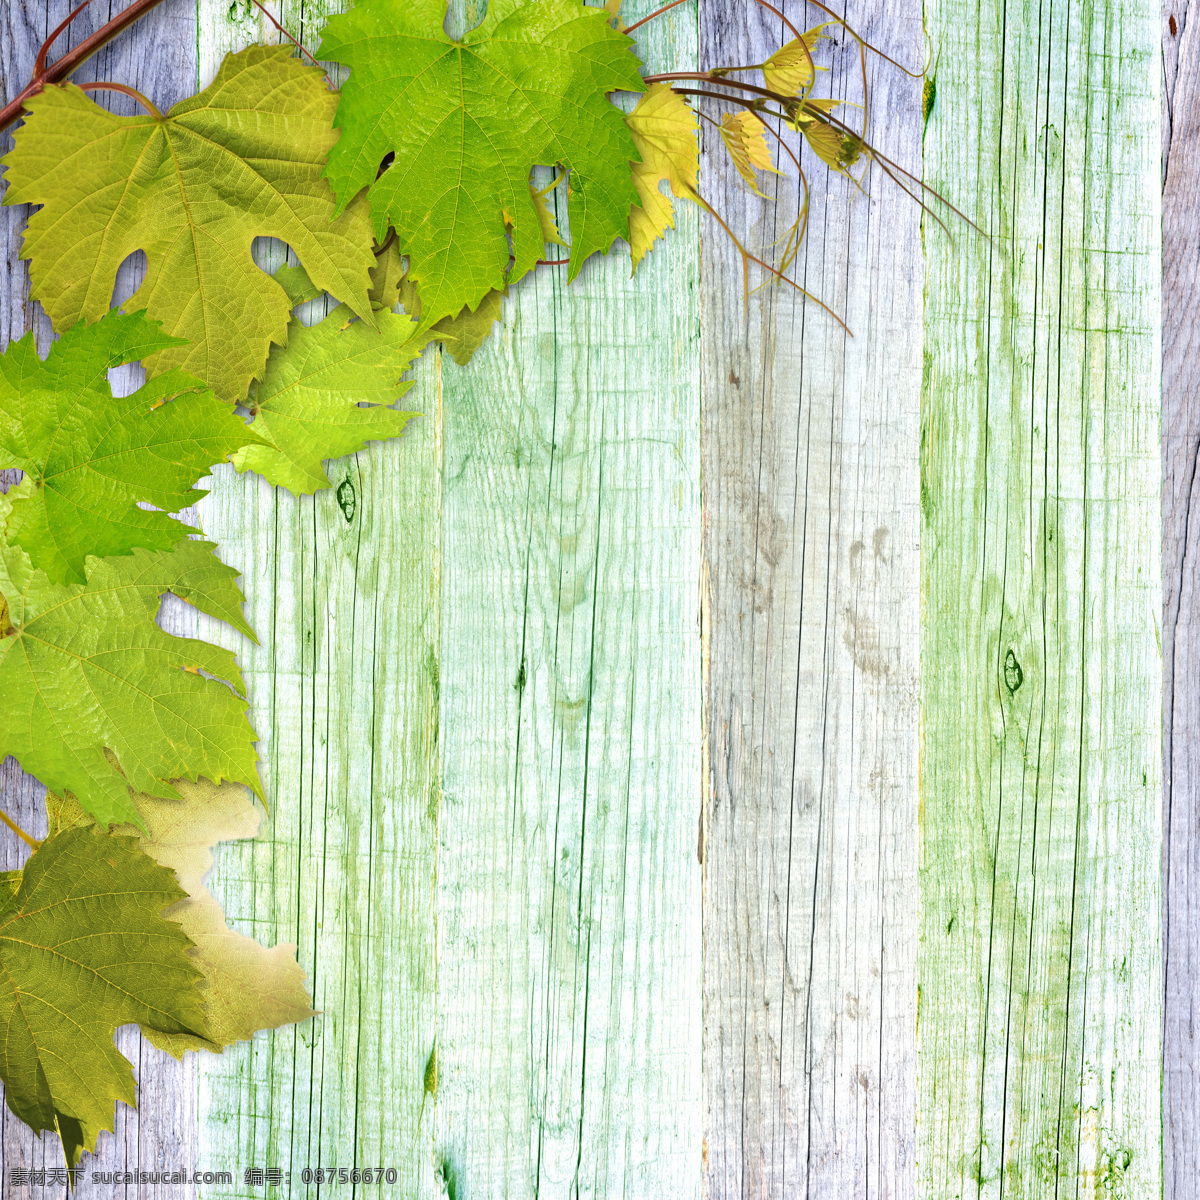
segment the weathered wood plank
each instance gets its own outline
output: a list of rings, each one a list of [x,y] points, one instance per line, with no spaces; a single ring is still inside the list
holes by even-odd
[[[235,1195],[261,1195],[242,1181],[245,1167],[280,1167],[299,1193],[304,1167],[393,1167],[399,1172],[398,1195],[433,1195],[433,1102],[423,1087],[435,1036],[440,560],[440,413],[436,363],[423,360],[406,406],[424,414],[398,442],[376,444],[332,467],[336,490],[300,499],[223,468],[200,512],[204,530],[219,541],[223,558],[245,573],[249,616],[262,647],[238,646],[250,690],[273,823],[258,841],[225,846],[211,884],[236,926],[266,942],[295,941],[321,1016],[201,1060],[198,1143],[205,1163],[235,1164]],[[199,0],[199,85],[209,82],[226,51],[279,37],[249,6]],[[296,4],[273,9],[307,43],[317,42],[314,24],[334,7]],[[204,624],[214,640],[227,634]]]
[[[865,198],[814,162],[811,230],[795,276],[848,320],[853,340],[815,306],[769,286],[742,313],[740,260],[718,230],[706,226],[704,248],[704,458],[709,667],[706,694],[711,791],[706,844],[705,1083],[710,1197],[734,1198],[914,1196],[918,545],[917,455],[920,384],[920,210],[877,173]],[[777,185],[768,204],[748,198],[709,128],[702,186],[743,236],[760,246],[780,238],[797,209],[794,184]],[[761,8],[710,4],[701,11],[704,65],[760,61],[790,35]],[[920,84],[872,61],[872,135],[901,163],[920,170]],[[923,46],[919,7],[891,2],[848,13],[864,34],[914,70],[922,64]],[[857,101],[857,55],[840,36],[833,92]]]
[[[140,1085],[139,1112],[118,1107],[114,1133],[101,1135],[96,1154],[85,1159],[87,1173],[189,1167],[196,1163],[196,1056],[181,1063],[143,1042],[135,1027],[119,1030],[116,1045],[131,1062]],[[193,0],[167,0],[152,17],[127,31],[81,68],[76,80],[113,79],[128,82],[166,107],[195,90],[195,8]],[[0,207],[0,345],[35,328],[43,353],[54,334],[39,304],[29,301],[28,265],[19,260],[21,234],[30,206]],[[28,80],[39,45],[74,6],[66,0],[25,0],[0,6],[0,93],[6,98]],[[0,1195],[10,1194],[8,1170],[20,1167],[34,1169],[62,1166],[63,1160],[56,1138],[37,1138],[4,1107],[0,1112]],[[3,763],[0,804],[26,828],[37,832],[45,830],[44,787],[22,773],[12,759]],[[120,0],[95,0],[62,36],[53,53],[71,48],[125,6]],[[182,603],[164,611],[163,627],[182,636],[196,635],[195,613]],[[24,847],[5,837],[2,869],[14,869],[27,857]],[[101,93],[97,101],[117,112],[140,111],[131,99],[112,93]],[[138,368],[124,368],[114,375],[114,388],[127,391],[139,385]],[[119,273],[117,291],[128,296],[137,265],[129,262]],[[150,1196],[156,1191],[150,1186],[126,1188],[126,1195]],[[11,147],[11,131],[0,135],[0,154]]]
[[[956,197],[995,239],[926,237],[926,381],[922,413],[923,591],[922,954],[920,974],[918,1158],[921,1194],[941,1197],[1158,1196],[1161,1188],[1160,697],[1158,17],[1146,4],[1046,5],[990,2],[929,5],[926,26],[939,58],[936,101],[925,136],[926,180]]]
[[[438,1152],[459,1197],[700,1197],[702,1172],[700,868],[696,842],[700,809],[699,458],[698,240],[695,213],[682,213],[678,230],[630,282],[626,250],[590,264],[570,287],[549,269],[514,290],[501,335],[465,370],[443,367],[445,441],[442,711],[444,792],[439,857],[439,1046]],[[638,42],[662,69],[694,63],[696,17],[689,4],[645,29]],[[654,7],[626,4],[626,21]]]
[[[1200,31],[1195,8],[1185,0],[1167,0],[1163,12],[1164,103],[1163,280],[1163,633],[1164,805],[1166,852],[1164,911],[1164,1191],[1169,1200],[1198,1200],[1200,1196],[1200,790],[1200,708],[1195,699],[1200,689],[1200,612],[1197,608],[1198,583],[1197,458],[1200,453],[1200,104]]]

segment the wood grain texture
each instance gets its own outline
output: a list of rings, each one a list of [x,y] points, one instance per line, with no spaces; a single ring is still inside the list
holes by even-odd
[[[740,259],[717,228],[704,227],[704,459],[709,667],[706,691],[710,792],[705,857],[705,1086],[711,1198],[911,1197],[915,1196],[916,825],[919,515],[916,466],[920,391],[920,210],[877,172],[863,195],[806,155],[814,195],[808,241],[793,274],[845,318],[853,339],[814,304],[769,286],[742,312]],[[772,186],[768,203],[749,198],[708,126],[702,188],[753,247],[781,238],[797,209],[794,179]],[[875,59],[869,65],[872,137],[903,165],[920,171],[921,85]],[[702,60],[706,66],[761,61],[791,35],[760,8],[711,4],[702,9]],[[884,2],[847,13],[856,28],[914,70],[924,54],[918,7]],[[842,34],[818,56],[836,67],[818,91],[861,101],[856,47]],[[788,15],[806,25],[825,18],[791,4]]]
[[[966,11],[961,4],[927,6],[927,29],[941,61],[925,145],[926,179],[962,202],[994,239],[926,237],[926,364],[922,416],[922,930],[919,1029],[918,1191],[936,1197],[1158,1196],[1161,1188],[1160,708],[1158,14],[1143,3],[1041,4],[985,1]]]
[[[396,1168],[401,1196],[435,1195],[434,1102],[423,1084],[436,1039],[436,858],[439,803],[440,395],[436,362],[426,355],[405,405],[422,414],[400,440],[378,444],[329,466],[335,489],[300,499],[222,467],[201,510],[201,525],[245,578],[247,614],[262,643],[252,648],[206,621],[201,631],[236,648],[246,674],[272,822],[263,836],[223,848],[210,884],[234,926],[266,943],[295,942],[320,1016],[201,1060],[198,1114],[200,1158],[234,1170],[234,1196],[262,1195],[244,1180],[246,1167],[278,1167],[288,1189],[302,1193],[304,1168]],[[199,86],[209,83],[225,53],[255,41],[280,39],[248,4],[198,3]],[[295,35],[315,44],[313,22],[331,9],[297,4],[273,9]],[[281,246],[262,246],[262,264],[274,270]]]
[[[514,290],[498,335],[468,369],[429,352],[407,403],[424,414],[405,437],[335,465],[339,493],[298,500],[222,468],[199,520],[244,578],[259,648],[204,620],[201,633],[238,651],[249,680],[272,818],[261,839],[224,848],[211,883],[237,928],[266,942],[297,941],[321,1018],[182,1065],[121,1033],[142,1085],[143,1115],[124,1110],[88,1170],[185,1165],[234,1171],[238,1196],[245,1166],[317,1166],[396,1166],[404,1197],[931,1197],[1158,1196],[1160,1035],[1167,1196],[1200,1196],[1196,784],[1193,507],[1200,428],[1187,410],[1200,393],[1199,34],[1180,0],[1164,42],[1163,630],[1166,781],[1165,1013],[1159,991],[1157,215],[1154,16],[1136,4],[927,6],[886,2],[849,19],[904,64],[936,61],[936,98],[923,141],[929,178],[994,232],[990,247],[956,229],[954,245],[878,175],[865,196],[815,170],[811,232],[797,274],[855,330],[850,340],[813,304],[768,287],[741,310],[741,266],[724,236],[691,213],[630,283],[622,261],[594,261],[571,287],[548,271]],[[131,82],[164,106],[209,80],[225,50],[276,37],[246,0],[170,0],[84,73]],[[710,0],[648,25],[638,39],[658,69],[759,59],[787,36],[757,8]],[[704,191],[756,248],[784,232],[798,198],[781,187],[760,207],[707,139]],[[922,162],[920,84],[871,63],[875,138],[906,167]],[[0,66],[10,89],[67,5],[29,0],[0,10]],[[2,209],[4,337],[45,326],[16,253],[23,210]],[[4,1112],[2,1167],[54,1165],[60,1157]],[[9,760],[0,769],[5,807],[36,829],[41,789]],[[273,9],[311,46],[331,5],[289,0]],[[853,99],[853,56],[839,46],[832,89]],[[168,613],[173,632],[197,631],[187,611]]]
[[[144,1042],[134,1026],[117,1031],[116,1046],[131,1062],[140,1087],[138,1112],[118,1105],[114,1133],[101,1135],[95,1154],[84,1161],[89,1173],[191,1167],[196,1163],[196,1056],[181,1063]],[[116,79],[127,82],[167,107],[194,91],[195,76],[195,0],[166,0],[150,21],[132,27],[80,68],[75,80]],[[31,208],[25,205],[0,208],[0,346],[34,329],[43,354],[54,335],[40,305],[29,299],[28,265],[19,259],[22,230]],[[5,99],[25,84],[42,41],[73,7],[67,0],[14,0],[0,7],[0,93]],[[0,1114],[0,1195],[25,1195],[25,1188],[11,1188],[8,1171],[16,1168],[43,1169],[64,1165],[58,1139],[48,1136],[38,1139],[4,1107]],[[45,829],[44,788],[8,759],[0,767],[0,806],[36,836]],[[125,6],[122,0],[95,0],[56,43],[56,54],[83,40]],[[167,604],[161,622],[168,631],[183,636],[196,635],[195,612],[183,604]],[[2,838],[3,870],[22,864],[28,853],[13,837]],[[114,371],[113,388],[123,392],[139,386],[141,371],[135,366]],[[116,112],[139,112],[133,100],[112,93],[100,93],[97,101]],[[140,266],[132,261],[121,268],[116,291],[126,296],[132,292]],[[150,1185],[125,1188],[127,1196],[152,1196],[157,1190]],[[0,135],[0,154],[11,148],[11,130]],[[177,1194],[195,1194],[189,1186]]]
[[[331,495],[296,504],[248,481],[222,480],[202,516],[229,561],[245,569],[265,649],[245,653],[276,817],[270,842],[230,849],[213,887],[263,937],[296,937],[324,1013],[308,1032],[274,1034],[202,1067],[200,1144],[209,1160],[285,1167],[380,1164],[400,1167],[405,1196],[699,1196],[702,1162],[700,1088],[700,869],[694,853],[700,793],[698,326],[694,285],[698,247],[694,219],[632,284],[621,260],[593,264],[570,289],[546,276],[515,289],[502,333],[468,370],[428,353],[409,403],[427,413],[418,433],[358,456],[352,471],[360,508],[352,538]],[[225,50],[261,35],[252,13],[201,4],[201,82]],[[694,18],[681,11],[655,37],[658,53],[694,59]],[[436,1039],[437,1094],[423,1094],[422,1078]]]
[[[626,249],[590,263],[571,286],[550,268],[515,289],[501,333],[465,371],[444,364],[443,656],[442,661],[443,800],[439,868],[439,1154],[458,1197],[674,1197],[699,1200],[702,1176],[701,1041],[701,875],[695,847],[700,809],[700,577],[698,236],[695,212],[682,212],[676,232],[630,280]],[[695,63],[695,10],[687,4],[639,34],[643,56],[669,70]],[[622,9],[627,21],[653,6],[636,3]]]
[[[1163,268],[1163,424],[1162,428],[1164,813],[1166,847],[1164,911],[1164,1193],[1171,1200],[1200,1199],[1200,707],[1200,610],[1198,606],[1200,535],[1197,459],[1200,454],[1200,112],[1200,32],[1195,6],[1183,0],[1163,6],[1164,113]]]

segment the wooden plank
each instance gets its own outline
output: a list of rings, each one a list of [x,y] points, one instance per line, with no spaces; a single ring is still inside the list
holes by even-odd
[[[870,177],[868,199],[814,162],[811,229],[795,275],[849,321],[851,340],[817,307],[771,287],[757,293],[743,315],[740,260],[717,229],[704,230],[704,463],[709,665],[706,692],[710,790],[706,850],[705,1084],[710,1197],[914,1197],[917,721],[919,517],[916,473],[920,384],[920,211],[880,175]],[[797,210],[795,184],[777,184],[767,204],[746,196],[716,138],[709,137],[702,186],[743,236],[762,246],[781,237]],[[761,61],[791,35],[759,8],[710,4],[703,10],[701,59],[707,65]],[[872,60],[872,135],[899,162],[920,171],[920,84]],[[924,56],[919,6],[890,2],[850,14],[864,35],[915,69]],[[839,37],[832,93],[857,101],[857,54]]]
[[[319,1018],[201,1059],[198,1144],[205,1163],[234,1165],[236,1195],[262,1195],[242,1178],[245,1167],[278,1167],[298,1193],[304,1168],[395,1167],[398,1195],[433,1195],[433,1101],[424,1093],[425,1070],[434,1048],[437,973],[435,900],[438,767],[440,424],[437,363],[423,360],[406,406],[424,414],[399,441],[377,444],[331,467],[337,490],[299,499],[223,467],[200,513],[205,531],[220,542],[222,557],[246,574],[247,613],[262,646],[236,645],[249,685],[273,824],[258,841],[225,846],[211,884],[236,926],[264,942],[293,941],[309,977]],[[279,37],[249,5],[199,0],[199,85],[208,84],[226,51]],[[332,8],[297,3],[273,7],[294,34],[315,45],[318,23]],[[229,636],[209,623],[202,629],[215,639]],[[270,270],[277,260],[268,247],[264,260]]]
[[[1197,607],[1197,476],[1195,466],[1200,450],[1200,426],[1196,401],[1200,393],[1200,70],[1200,28],[1195,7],[1183,0],[1164,5],[1163,272],[1163,635],[1164,801],[1166,852],[1164,911],[1164,1193],[1171,1200],[1200,1199],[1200,941],[1200,709],[1195,700],[1200,682],[1200,611]]]
[[[699,456],[698,240],[695,213],[682,213],[677,231],[629,281],[627,251],[590,263],[571,286],[549,268],[514,290],[501,335],[464,371],[444,364],[443,798],[439,869],[439,1046],[438,1153],[458,1197],[700,1197],[702,1168],[700,868],[696,843],[700,805]],[[695,10],[687,4],[638,33],[645,56],[664,69],[695,63]],[[641,2],[622,9],[627,21],[655,7]]]
[[[219,539],[224,559],[246,572],[249,616],[263,641],[260,648],[239,647],[250,690],[273,820],[265,837],[224,847],[211,884],[235,926],[267,943],[295,940],[321,1017],[201,1059],[200,1151],[204,1163],[236,1164],[240,1189],[245,1166],[281,1167],[299,1191],[304,1167],[394,1166],[400,1173],[401,1194],[423,1194],[430,1170],[431,1111],[423,1113],[423,1073],[434,1041],[434,912],[437,738],[438,502],[436,391],[426,386],[415,402],[430,415],[397,443],[372,446],[335,468],[341,501],[332,491],[301,500],[224,471],[200,513],[206,532]]]
[[[448,397],[415,438],[371,450],[358,502],[374,515],[349,555],[331,496],[295,508],[253,485],[222,480],[203,517],[232,563],[278,563],[274,579],[251,582],[266,647],[247,663],[277,807],[275,839],[235,865],[233,849],[216,875],[228,905],[265,933],[296,928],[303,962],[315,964],[320,1017],[306,1053],[284,1033],[203,1068],[201,1145],[211,1161],[286,1165],[390,1162],[409,1172],[403,1194],[427,1195],[444,1186],[461,1196],[568,1189],[604,1196],[622,1178],[634,1194],[700,1192],[700,868],[694,857],[699,788],[698,411],[694,223],[630,286],[618,262],[598,264],[565,293],[559,280],[517,290],[503,339],[466,372],[432,355],[412,398]],[[368,860],[355,805],[320,807],[341,776],[411,761],[412,729],[367,741],[354,734],[346,678],[371,679],[371,656],[418,694],[376,695],[377,710],[413,725],[439,690],[444,802],[437,796],[437,751],[427,742],[420,786],[375,790],[387,811],[410,809],[401,855],[414,883],[381,901],[373,928],[391,933],[368,987],[354,943],[370,915],[353,878]],[[219,50],[258,35],[244,12],[201,7],[201,75],[213,73]],[[438,1095],[420,1094],[431,1034],[434,914],[416,880],[432,881],[431,829],[441,827],[437,864]],[[659,53],[688,54],[687,19],[679,15],[658,38]],[[453,457],[438,531],[439,421]],[[381,1032],[362,1045],[354,1030],[373,1019]],[[401,563],[372,543],[394,536]],[[374,1131],[355,1137],[347,1112]],[[437,592],[438,562],[455,566]],[[312,650],[304,641],[326,603]],[[303,825],[285,812],[301,796]],[[446,626],[439,649],[435,636],[438,607]],[[296,926],[303,912],[321,931]],[[364,612],[363,590],[381,606]]]
[[[134,1026],[117,1033],[116,1046],[131,1061],[140,1086],[139,1112],[118,1105],[114,1133],[100,1136],[96,1154],[85,1159],[87,1173],[189,1167],[196,1163],[196,1056],[181,1063],[144,1042]],[[195,78],[195,8],[191,0],[167,0],[152,17],[122,34],[79,70],[78,80],[113,79],[129,83],[165,107],[191,94]],[[0,344],[35,330],[43,354],[54,335],[40,305],[29,300],[28,265],[19,259],[21,234],[31,206],[0,207]],[[28,79],[40,44],[74,6],[66,0],[41,0],[37,3],[0,5],[0,91],[5,99]],[[0,1113],[0,1195],[23,1193],[24,1189],[9,1188],[8,1171],[19,1167],[35,1170],[64,1165],[61,1150],[55,1138],[38,1139],[4,1107]],[[45,830],[44,788],[20,770],[10,757],[0,767],[0,806],[35,835]],[[57,41],[52,57],[85,39],[124,5],[117,3],[93,3]],[[195,612],[180,604],[166,606],[161,623],[168,631],[183,636],[196,635]],[[124,393],[140,385],[140,368],[128,367],[113,373],[113,388]],[[15,869],[28,856],[23,847],[6,837],[1,852],[4,869]],[[119,272],[116,293],[125,297],[134,289],[140,265],[129,261]],[[131,99],[111,93],[96,96],[100,104],[122,113],[140,111]],[[127,1195],[150,1196],[156,1189],[149,1185],[127,1188]],[[0,155],[11,147],[11,131],[0,134]],[[4,487],[15,481],[17,472],[2,472]]]
[[[1158,1196],[1161,1188],[1160,695],[1159,388],[1159,120],[1157,15],[1147,4],[1102,2],[1092,5],[934,4],[925,13],[937,61],[936,100],[925,135],[926,179],[962,203],[994,239],[926,237],[926,381],[922,413],[923,576],[922,960],[920,974],[918,1162],[920,1194],[941,1197]]]

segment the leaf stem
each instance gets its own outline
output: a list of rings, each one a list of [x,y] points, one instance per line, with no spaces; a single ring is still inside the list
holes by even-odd
[[[163,114],[150,100],[137,90],[129,86],[117,83],[97,81],[78,85],[82,91],[106,90],[118,92],[129,96],[145,108],[148,113],[158,120],[163,120]]]
[[[914,72],[909,70],[858,34],[846,21],[830,8],[818,0],[805,0],[824,12],[845,29],[858,43],[911,78],[920,79],[924,77],[924,72]],[[783,17],[764,0],[756,1]]]
[[[320,64],[301,42],[297,39],[269,12],[259,0],[251,0],[254,4],[279,32],[285,36],[314,66],[320,68]],[[332,82],[326,73],[325,77],[331,88]]]
[[[86,61],[131,25],[160,4],[163,0],[135,0],[88,38],[52,64],[35,73],[28,84],[0,112],[0,133],[25,115],[25,101],[41,92],[46,85],[60,82],[67,78]],[[61,30],[55,30],[41,50],[48,51],[49,45]],[[44,59],[44,54],[39,51],[39,58]]]
[[[644,77],[645,82],[651,83],[678,80],[693,80],[748,93],[779,104],[786,109],[784,114],[769,113],[769,115],[781,115],[782,119],[793,120],[790,110],[803,107],[807,96],[789,96],[752,84],[728,80],[717,72],[670,72]],[[707,95],[714,98],[732,101],[732,97],[725,97],[718,94],[697,92],[688,94]],[[674,89],[683,94],[683,89]]]
[[[20,838],[35,851],[40,848],[42,842],[30,836],[2,811],[0,811],[0,820],[7,826]]]
[[[814,119],[856,139],[868,160],[879,164],[889,178],[898,183],[893,171],[906,178],[919,189],[941,203],[972,229],[990,241],[989,235],[939,192],[875,148],[856,130],[829,113],[808,110]],[[788,121],[792,120],[790,114],[764,109],[750,101],[701,89],[673,88],[675,94],[700,96],[736,105],[752,112]],[[720,80],[708,80],[706,76],[681,72],[674,75],[683,79],[698,78],[720,85]],[[742,88],[758,94],[765,91],[750,85],[724,84],[729,87]],[[774,93],[766,93],[767,98],[780,102],[783,98]],[[906,194],[913,195],[907,189],[902,187]]]
[[[802,295],[814,302],[837,322],[850,337],[854,336],[844,320],[830,307],[795,281],[750,252],[745,248],[719,213],[694,188],[688,188],[691,198],[715,219],[736,247],[743,260],[744,304],[748,307],[749,289],[749,263],[754,262],[779,280],[788,284]]]
[[[625,27],[624,32],[628,35],[644,24],[661,15],[680,4],[684,3],[686,0],[671,0],[671,2],[652,12],[631,25]]]
[[[992,238],[981,227],[932,187],[866,142],[862,140],[862,148],[869,156],[871,160],[891,169],[909,180],[920,189],[942,204],[972,229],[990,242]],[[844,132],[856,137],[860,136],[850,127],[831,114],[824,113],[819,116],[826,123]]]

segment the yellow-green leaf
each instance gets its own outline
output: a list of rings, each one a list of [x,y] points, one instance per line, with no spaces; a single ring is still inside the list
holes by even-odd
[[[202,976],[198,986],[204,1021],[203,1032],[181,1031],[142,1021],[142,1034],[155,1045],[179,1058],[185,1050],[204,1049],[219,1053],[227,1046],[251,1038],[256,1031],[296,1023],[313,1015],[303,971],[295,959],[295,945],[280,944],[269,948],[230,928],[222,908],[202,882],[213,863],[212,849],[220,842],[255,837],[264,813],[244,787],[234,784],[215,785],[204,778],[196,783],[175,780],[180,799],[168,800],[139,794],[133,797],[142,829],[123,825],[112,832],[137,838],[140,849],[174,874],[186,895],[163,912],[166,919],[179,925],[195,948],[189,957]],[[72,799],[47,793],[46,805],[51,833],[79,826],[91,827],[94,823]]]
[[[283,288],[254,263],[250,249],[256,236],[278,237],[296,252],[310,280],[371,320],[367,296],[371,238],[365,197],[335,218],[334,198],[321,172],[337,134],[331,125],[337,102],[318,69],[291,58],[288,47],[257,46],[227,57],[211,86],[161,116],[113,116],[71,84],[50,86],[27,102],[28,115],[6,160],[8,189],[3,202],[43,205],[30,219],[21,254],[31,261],[32,291],[60,333],[82,319],[94,321],[108,311],[118,268],[129,255],[141,249],[148,259],[145,280],[126,306],[162,323],[164,331],[190,343],[151,354],[145,362],[148,378],[176,366],[199,376],[225,401],[241,400],[252,378],[260,378],[270,345],[285,342],[291,305]]]
[[[61,1135],[68,1163],[74,1164],[83,1150],[93,1150],[99,1130],[113,1128],[116,1101],[134,1105],[136,1087],[129,1063],[117,1052],[112,1039],[117,1027],[138,1021],[181,1037],[205,1037],[207,1032],[197,984],[202,975],[188,953],[192,943],[179,924],[162,919],[162,910],[185,896],[173,874],[140,850],[134,838],[106,834],[94,829],[73,828],[46,839],[26,863],[18,889],[0,912],[0,1068],[8,1108],[35,1131],[51,1130]]]
[[[807,102],[798,117],[797,126],[808,144],[821,160],[832,169],[843,174],[860,160],[863,150],[863,141],[858,135],[834,126],[808,110],[812,106]]]
[[[630,245],[634,271],[666,228],[674,228],[674,212],[672,200],[661,192],[660,183],[666,182],[675,196],[691,198],[695,193],[699,167],[698,122],[693,109],[665,83],[653,84],[626,119],[642,162],[630,164],[641,204],[630,209]]]
[[[736,114],[723,113],[720,130],[721,136],[732,161],[739,173],[755,194],[764,195],[759,189],[756,169],[781,174],[774,165],[766,138],[766,129],[752,112],[743,111]]]
[[[813,85],[816,69],[812,55],[825,29],[830,25],[839,22],[826,22],[807,31],[799,38],[793,39],[777,50],[767,59],[762,68],[765,87],[770,91],[786,96],[803,96]]]

